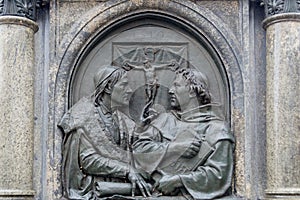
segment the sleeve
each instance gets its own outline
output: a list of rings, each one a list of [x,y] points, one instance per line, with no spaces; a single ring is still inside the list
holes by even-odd
[[[199,166],[195,171],[185,174],[179,175],[184,186],[187,191],[191,195],[196,199],[212,199],[219,196],[223,195],[227,191],[231,184],[232,175],[233,167],[233,146],[231,141],[227,140],[222,140],[215,144],[215,150],[212,154],[203,165]]]
[[[66,134],[70,133],[71,131],[75,131],[79,128],[84,126],[83,125],[89,120],[90,120],[90,116],[92,116],[94,112],[94,106],[92,102],[90,100],[83,97],[83,98],[78,101],[74,106],[65,113],[59,122],[58,125],[64,132]]]
[[[135,165],[137,169],[144,171],[150,174],[157,169],[157,168],[164,156],[166,152],[168,145],[168,143],[166,143],[162,142],[162,138],[160,132],[153,127],[149,128],[148,128],[146,132],[141,133],[138,137],[137,141],[133,143],[133,153]]]
[[[134,134],[138,135],[138,139],[133,143],[133,148],[136,153],[147,153],[155,151],[160,151],[167,148],[167,143],[163,143],[162,141],[163,141],[161,134],[155,127],[150,126],[147,130],[147,131],[140,133],[136,133]]]
[[[140,153],[147,153],[157,151],[163,151],[167,149],[168,145],[168,144],[173,138],[173,136],[168,136],[169,132],[171,132],[172,128],[176,127],[175,119],[174,119],[173,115],[172,115],[168,113],[164,113],[166,114],[161,114],[153,121],[151,123],[143,132],[139,133],[136,132],[135,135],[139,138],[134,142],[133,147],[134,151]]]
[[[127,164],[120,161],[108,158],[103,156],[97,152],[93,146],[88,140],[84,134],[81,134],[79,155],[79,159],[80,167],[86,174],[100,176],[105,176],[116,177],[120,178],[125,177],[129,172],[129,167]]]

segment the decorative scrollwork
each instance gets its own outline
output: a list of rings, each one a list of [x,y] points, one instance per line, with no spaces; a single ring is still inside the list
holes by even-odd
[[[31,18],[33,17],[34,9],[35,9],[32,1],[20,0],[16,0],[15,4],[16,8],[16,10],[17,14],[24,17]]]
[[[284,1],[282,0],[268,0],[267,4],[268,14],[271,15],[282,13],[284,10]]]
[[[259,2],[261,6],[265,6],[265,8],[266,16],[270,16],[283,13],[299,12],[300,10],[300,0],[258,0],[258,4]]]
[[[4,11],[4,0],[0,0],[0,16]]]
[[[25,17],[32,20],[36,20],[36,12],[37,8],[39,8],[45,5],[50,2],[47,0],[10,0],[8,1],[4,0],[0,0],[0,16],[6,15],[10,15],[17,16]]]

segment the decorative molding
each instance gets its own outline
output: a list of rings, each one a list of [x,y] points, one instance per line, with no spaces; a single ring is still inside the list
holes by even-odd
[[[278,15],[274,15],[269,17],[264,20],[263,19],[262,25],[264,29],[266,29],[270,26],[277,23],[284,22],[300,22],[300,13],[294,13],[290,12],[292,13],[285,13]]]
[[[34,21],[30,19],[23,17],[9,15],[5,15],[0,17],[0,25],[4,24],[21,25],[27,27],[31,29],[35,32],[37,32],[39,28],[37,23]]]
[[[0,16],[18,16],[23,17],[36,21],[36,18],[37,8],[42,8],[40,7],[44,6],[49,3],[49,0],[0,0]]]
[[[258,1],[262,7],[263,5],[265,8],[266,17],[284,13],[299,13],[300,11],[300,0],[258,0]]]
[[[33,196],[35,195],[35,191],[33,190],[21,190],[7,189],[3,189],[5,190],[0,190],[0,197],[16,196],[21,197]]]

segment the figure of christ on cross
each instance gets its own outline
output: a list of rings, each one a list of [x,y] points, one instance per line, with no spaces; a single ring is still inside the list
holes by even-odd
[[[145,108],[146,109],[143,113],[143,119],[146,119],[149,115],[149,110],[152,105],[153,105],[156,95],[158,87],[159,87],[156,71],[157,70],[165,68],[169,68],[174,71],[176,70],[172,68],[176,68],[178,67],[178,63],[174,60],[173,59],[170,63],[157,65],[152,64],[147,58],[143,63],[142,65],[135,65],[130,63],[127,60],[123,62],[123,67],[126,69],[130,69],[143,70],[144,72],[146,89],[145,89],[147,100],[147,102]]]
[[[131,69],[144,70],[146,90],[146,93],[148,101],[147,102],[155,101],[154,100],[157,90],[157,89],[159,86],[157,77],[156,72],[156,70],[162,69],[168,67],[172,67],[176,66],[176,61],[171,61],[171,62],[167,64],[155,65],[151,64],[151,63],[147,58],[143,63],[143,65],[136,65],[132,64],[127,61],[124,61],[123,66],[128,69],[128,68]]]

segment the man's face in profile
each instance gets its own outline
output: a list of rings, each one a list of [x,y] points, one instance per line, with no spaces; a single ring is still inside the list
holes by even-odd
[[[130,95],[131,97],[132,91],[130,87],[129,88],[128,78],[126,74],[114,85],[114,86],[111,99],[112,103],[112,106],[125,106],[129,105]]]
[[[190,99],[190,93],[189,86],[186,80],[180,75],[176,75],[175,79],[170,89],[169,88],[170,100],[171,106],[176,109],[183,108],[189,103]]]

